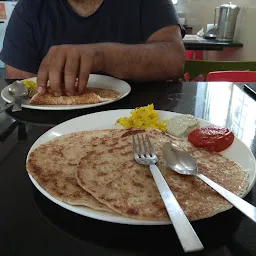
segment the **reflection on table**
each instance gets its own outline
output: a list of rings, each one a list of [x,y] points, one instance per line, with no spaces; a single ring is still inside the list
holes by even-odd
[[[216,86],[216,83],[208,83],[208,87],[203,84],[198,84],[197,91],[197,96],[204,99],[203,102],[197,101],[195,112],[196,116],[202,119],[208,120],[214,124],[230,128],[231,131],[249,147],[250,147],[253,140],[255,136],[256,121],[256,113],[255,108],[256,104],[254,99],[244,92],[242,88],[233,83],[223,82]]]

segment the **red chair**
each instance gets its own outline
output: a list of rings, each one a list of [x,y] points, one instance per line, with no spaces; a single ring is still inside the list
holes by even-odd
[[[203,51],[201,50],[186,50],[186,60],[203,60]]]
[[[207,74],[206,79],[207,82],[215,82],[220,81],[225,82],[223,81],[232,82],[256,82],[256,71],[218,71],[214,72],[211,72]]]
[[[191,50],[186,50],[185,55],[186,53],[186,60],[193,60],[193,51]]]

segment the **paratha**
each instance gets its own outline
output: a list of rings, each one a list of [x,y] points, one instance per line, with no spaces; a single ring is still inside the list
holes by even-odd
[[[131,218],[153,220],[164,220],[168,219],[166,210],[148,167],[136,163],[133,158],[132,147],[132,134],[145,132],[141,130],[109,130],[109,134],[102,137],[98,136],[99,131],[95,131],[96,136],[89,139],[92,145],[90,154],[85,155],[81,160],[76,171],[76,177],[79,185],[99,201],[120,214]],[[184,140],[174,138],[157,130],[146,130],[159,158],[158,165],[166,181],[170,187],[181,206],[190,220],[196,220],[212,216],[231,207],[229,203],[202,181],[196,177],[180,175],[171,170],[166,168],[162,155],[162,146],[165,142],[170,141],[176,142],[179,147],[190,152],[196,160],[200,172],[227,189],[240,196],[244,195],[247,185],[247,175],[238,164],[217,153],[211,153],[204,150],[195,148],[188,142]],[[82,137],[87,141],[86,136]]]
[[[84,91],[84,93],[94,93],[100,97],[101,101],[111,100],[116,99],[121,97],[121,93],[118,92],[114,90],[105,88],[100,88],[86,87]]]
[[[132,148],[132,135],[136,133],[143,133],[143,130],[110,129],[78,132],[60,137],[38,147],[29,155],[27,163],[27,170],[34,177],[41,187],[57,199],[72,205],[83,205],[97,210],[115,212],[131,218],[154,220],[164,220],[168,218],[165,208],[148,167],[137,164],[133,159]],[[247,185],[247,175],[239,165],[219,154],[211,153],[204,150],[195,148],[187,141],[174,138],[157,130],[146,130],[159,158],[158,166],[167,182],[189,219],[194,220],[210,217],[232,207],[229,203],[204,183],[196,177],[182,176],[165,167],[161,150],[163,144],[168,141],[174,142],[181,148],[190,152],[196,160],[200,171],[208,177],[237,195],[242,196],[245,192]]]
[[[27,170],[44,190],[57,199],[69,204],[89,207],[96,210],[112,212],[108,207],[98,201],[78,185],[76,181],[75,174],[76,166],[82,156],[86,155],[90,146],[84,145],[85,139],[83,139],[83,134],[78,133],[59,137],[49,142],[41,145],[31,152],[28,158],[26,165]],[[90,136],[90,133],[86,133],[86,137]],[[83,151],[83,147],[85,147],[85,151]]]
[[[38,93],[33,96],[30,101],[30,104],[35,105],[73,105],[90,104],[94,104],[102,102],[119,98],[121,95],[120,93],[110,89],[100,88],[86,88],[83,94],[74,96],[59,96],[57,97],[53,95],[54,94],[48,92],[43,95],[39,94]]]

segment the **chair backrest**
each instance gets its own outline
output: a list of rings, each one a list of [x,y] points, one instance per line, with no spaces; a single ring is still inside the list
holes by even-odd
[[[193,51],[191,50],[186,50],[185,53],[186,60],[193,60]]]
[[[189,80],[193,80],[195,78],[200,76],[205,78],[206,80],[206,76],[209,72],[220,71],[256,71],[256,60],[255,62],[249,61],[251,62],[224,61],[218,62],[220,61],[210,61],[190,60],[186,60],[185,64],[184,73],[184,74],[188,73],[189,75]]]
[[[207,74],[206,81],[210,82],[211,81],[218,81],[237,82],[256,82],[256,72],[254,71],[218,71],[216,72],[211,72]]]
[[[186,50],[186,60],[203,60],[203,51],[201,50]]]

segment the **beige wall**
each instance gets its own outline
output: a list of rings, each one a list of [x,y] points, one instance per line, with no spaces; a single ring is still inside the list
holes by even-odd
[[[255,31],[256,21],[256,0],[236,0],[231,3],[241,6],[241,10],[238,17],[235,35],[234,39],[239,41],[243,43],[244,47],[240,49],[227,49],[223,52],[206,52],[205,56],[211,60],[239,60],[256,61],[256,35]],[[230,1],[220,0],[179,0],[179,1],[176,7],[177,10],[180,15],[186,17],[186,24],[193,26],[194,29],[193,32],[196,33],[205,25],[208,23],[213,23],[214,17],[214,11],[215,7],[221,4],[227,3]]]

